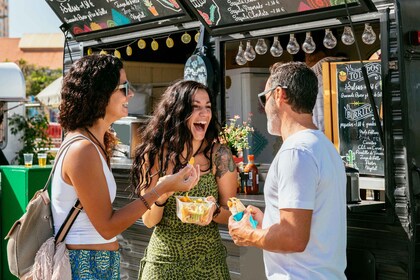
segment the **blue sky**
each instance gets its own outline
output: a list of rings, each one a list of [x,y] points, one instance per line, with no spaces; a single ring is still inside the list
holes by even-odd
[[[28,33],[61,33],[59,27],[61,23],[59,19],[49,7],[45,0],[9,0],[9,37],[22,37],[23,34]]]

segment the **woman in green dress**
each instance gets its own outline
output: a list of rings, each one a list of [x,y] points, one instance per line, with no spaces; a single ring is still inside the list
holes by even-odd
[[[187,193],[171,193],[159,194],[160,198],[156,202],[142,217],[144,224],[148,227],[155,227],[148,246],[140,264],[139,279],[172,279],[230,279],[229,272],[226,261],[227,254],[218,230],[218,223],[227,224],[230,213],[226,205],[229,198],[236,195],[237,181],[236,167],[229,148],[219,143],[218,138],[221,127],[217,120],[212,97],[207,87],[200,83],[193,81],[179,81],[166,90],[147,125],[142,133],[141,143],[136,150],[131,177],[134,194],[153,192],[156,184],[164,175],[174,173],[184,167],[193,156],[195,163],[199,165],[201,174],[198,184],[189,192],[189,196],[207,197],[217,203],[209,210],[213,218],[201,225],[184,223],[176,216],[176,197]]]

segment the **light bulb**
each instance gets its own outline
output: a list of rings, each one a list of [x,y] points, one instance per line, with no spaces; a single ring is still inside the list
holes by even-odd
[[[242,43],[241,41],[238,49],[238,52],[236,56],[235,60],[238,65],[243,65],[247,63],[247,60],[245,59],[243,47]]]
[[[172,38],[168,36],[168,38],[166,40],[166,45],[168,48],[172,48],[174,46],[174,42]]]
[[[309,54],[314,52],[316,48],[316,45],[311,35],[311,32],[306,32],[306,37],[304,42],[302,46],[302,49],[304,52]]]
[[[255,47],[255,52],[260,55],[262,55],[266,53],[268,49],[267,45],[266,44],[265,39],[258,39],[258,41]]]
[[[370,45],[374,43],[376,40],[376,34],[373,30],[369,23],[365,23],[365,27],[364,31],[362,35],[362,41],[366,44]]]
[[[107,51],[105,50],[101,50],[99,54],[102,55],[106,55],[107,53]]]
[[[333,49],[337,44],[337,40],[330,29],[326,29],[325,31],[325,35],[323,41],[323,45],[328,49]]]
[[[143,49],[146,48],[146,44],[145,40],[141,39],[139,39],[137,44],[139,48],[139,49]]]
[[[159,46],[158,42],[154,39],[153,40],[151,43],[151,47],[153,51],[157,51],[159,47]]]
[[[115,50],[114,51],[114,56],[120,59],[121,59],[121,54],[117,49]]]
[[[186,44],[190,43],[191,39],[191,35],[190,37],[189,33],[185,32],[181,37],[181,41],[185,44]]]
[[[127,56],[131,56],[132,54],[132,50],[131,46],[127,46],[126,51]]]
[[[278,41],[278,36],[275,36],[274,39],[273,44],[270,49],[270,52],[273,57],[280,57],[283,53],[283,49],[281,45],[279,39]]]
[[[195,42],[198,43],[200,35],[200,33],[198,30],[194,37]]]
[[[355,41],[354,35],[352,31],[351,27],[347,26],[343,28],[345,29],[344,30],[343,33],[341,37],[342,42],[346,45],[352,45]]]
[[[290,38],[287,47],[286,47],[288,52],[293,55],[299,52],[300,47],[294,35],[295,34],[290,34]]]
[[[253,61],[256,57],[256,53],[252,45],[250,40],[248,40],[247,43],[244,55],[247,61]]]
[[[87,55],[92,55],[93,51],[92,48],[88,48],[87,53]]]

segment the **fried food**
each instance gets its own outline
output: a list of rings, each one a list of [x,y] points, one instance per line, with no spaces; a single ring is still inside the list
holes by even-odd
[[[230,197],[227,203],[229,209],[233,215],[236,215],[237,213],[244,212],[246,208],[245,207],[242,202],[238,198],[234,197]]]
[[[203,198],[199,197],[190,197],[187,195],[185,196],[177,197],[177,215],[182,222],[187,223],[203,224],[207,224],[208,220],[212,218],[210,214],[210,210],[212,206],[213,202],[208,201]]]
[[[195,158],[193,157],[191,157],[188,163],[191,165],[194,165],[195,161]]]

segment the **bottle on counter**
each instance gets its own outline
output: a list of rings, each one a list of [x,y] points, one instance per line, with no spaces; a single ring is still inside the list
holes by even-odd
[[[259,182],[258,169],[254,162],[254,155],[250,154],[249,156],[248,154],[248,162],[246,166],[244,168],[244,173],[247,174],[246,180],[246,184],[244,190],[246,194],[258,194],[259,190]]]
[[[237,193],[242,193],[244,189],[242,177],[244,166],[244,165],[242,161],[236,164],[236,165],[238,177],[238,182]]]

